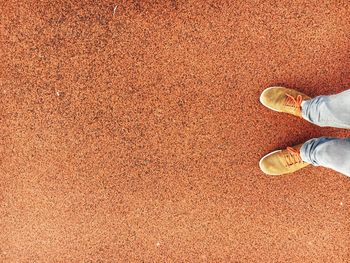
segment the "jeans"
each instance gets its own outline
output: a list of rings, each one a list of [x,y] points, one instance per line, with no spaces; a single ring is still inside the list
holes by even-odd
[[[319,96],[303,102],[302,105],[302,117],[308,121],[319,126],[326,127],[346,128],[350,130],[350,89],[334,95],[326,96]],[[326,167],[350,176],[350,138],[344,139],[336,138],[323,137],[311,139],[304,143],[300,150],[300,153],[302,160],[315,166],[321,166]]]

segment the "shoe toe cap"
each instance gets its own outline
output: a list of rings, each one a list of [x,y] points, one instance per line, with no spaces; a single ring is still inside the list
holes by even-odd
[[[261,159],[259,163],[260,168],[262,171],[263,172],[268,175],[278,175],[283,174],[280,172],[282,172],[280,168],[280,164],[276,158],[276,154],[277,154],[282,151],[280,150],[278,150],[268,154]]]
[[[262,92],[260,96],[260,102],[266,107],[272,110],[276,111],[280,111],[276,106],[277,94],[279,97],[279,87],[269,87]]]

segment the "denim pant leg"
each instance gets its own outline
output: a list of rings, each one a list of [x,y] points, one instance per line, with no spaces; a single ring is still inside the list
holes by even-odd
[[[304,143],[300,150],[300,154],[303,161],[307,162],[316,166],[321,166],[329,168],[344,174],[350,177],[350,138],[345,139],[333,138],[322,137],[311,139]]]
[[[350,129],[350,89],[334,95],[326,96],[319,96],[307,101],[303,102],[302,107],[302,115],[304,119],[319,126],[326,126],[340,128],[346,128]]]

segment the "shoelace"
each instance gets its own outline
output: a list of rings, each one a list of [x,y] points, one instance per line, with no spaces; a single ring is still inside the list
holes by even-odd
[[[297,114],[300,114],[301,110],[301,106],[303,99],[304,98],[300,95],[296,95],[298,96],[295,98],[291,95],[290,94],[286,94],[285,105],[287,106],[291,106],[295,108]]]
[[[299,163],[302,163],[303,161],[300,155],[300,152],[297,150],[291,147],[287,147],[287,152],[290,154],[286,155],[285,156],[288,167],[289,166]]]

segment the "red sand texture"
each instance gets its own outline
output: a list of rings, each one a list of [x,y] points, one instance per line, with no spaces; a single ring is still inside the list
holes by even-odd
[[[199,1],[16,1],[1,0],[0,189],[0,262],[268,262],[350,262],[350,181],[348,177],[324,168],[310,167],[294,174],[280,177],[267,177],[258,168],[258,159],[270,151],[320,136],[350,136],[350,131],[317,127],[302,120],[268,110],[259,104],[259,95],[266,86],[280,84],[296,88],[312,96],[338,92],[350,87],[350,1]]]

